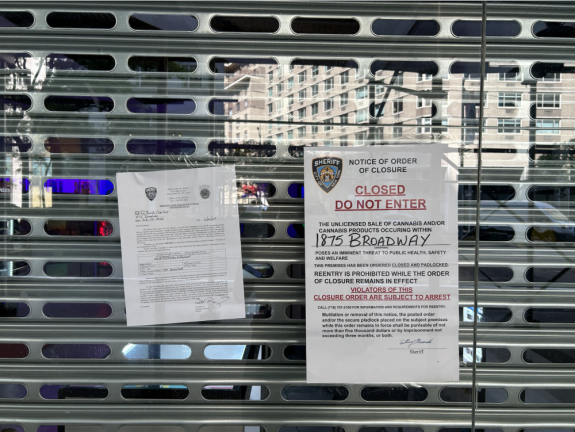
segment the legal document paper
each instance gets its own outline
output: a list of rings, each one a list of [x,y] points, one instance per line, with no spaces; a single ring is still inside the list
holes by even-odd
[[[235,166],[133,173],[118,173],[117,178],[125,300],[128,326],[133,326],[241,318],[245,318],[245,310]]]

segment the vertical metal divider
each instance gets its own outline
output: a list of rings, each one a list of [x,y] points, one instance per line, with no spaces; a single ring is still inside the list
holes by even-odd
[[[486,49],[486,1],[482,1],[481,47],[480,63],[481,71],[479,105],[478,157],[477,162],[477,178],[475,224],[474,275],[474,298],[473,341],[473,352],[472,380],[471,393],[472,397],[471,416],[471,432],[475,432],[476,415],[478,394],[477,377],[477,341],[478,319],[478,293],[479,285],[478,281],[479,271],[479,257],[480,223],[481,189],[482,162],[482,146],[484,119],[484,93]]]

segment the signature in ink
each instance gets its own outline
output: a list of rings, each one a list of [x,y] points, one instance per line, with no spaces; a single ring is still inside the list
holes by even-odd
[[[433,340],[433,339],[426,340],[420,339],[413,339],[415,340],[409,339],[403,339],[400,341],[400,345],[405,345],[407,344],[409,348],[413,346],[413,345],[426,344],[431,344]]]
[[[212,217],[208,217],[204,218],[204,222],[208,221],[212,221],[217,219],[218,218],[214,216]]]
[[[222,297],[219,301],[215,301],[212,297],[208,297],[204,299],[200,299],[196,300],[195,304],[205,304],[207,307],[207,303],[211,303],[213,304],[213,308],[216,309],[220,307],[222,303],[223,303],[231,298],[227,297]]]

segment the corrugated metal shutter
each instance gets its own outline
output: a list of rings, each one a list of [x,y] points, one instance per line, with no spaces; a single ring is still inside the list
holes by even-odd
[[[431,432],[443,428],[470,428],[474,408],[477,428],[514,432],[526,428],[573,428],[574,421],[573,217],[570,205],[575,63],[570,26],[544,26],[538,21],[575,22],[575,7],[567,3],[488,4],[487,72],[481,206],[479,307],[477,385],[480,391],[476,409],[469,404],[472,375],[467,348],[473,346],[474,256],[478,128],[480,37],[474,37],[483,10],[480,3],[406,3],[200,2],[1,2],[0,7],[0,45],[4,172],[0,190],[4,215],[0,331],[0,429],[35,430],[119,430],[197,430],[202,426],[249,430],[317,432],[310,429],[355,432],[362,427]],[[453,386],[439,383],[373,384],[387,389],[378,392],[339,382],[321,389],[305,385],[305,319],[303,273],[303,170],[300,145],[369,145],[438,141],[461,148],[461,382]],[[135,328],[125,326],[115,174],[121,171],[140,171],[202,166],[235,162],[238,176],[248,319],[243,320]],[[240,345],[242,360],[209,360],[205,355],[206,345]],[[302,16],[347,20],[308,22]]]

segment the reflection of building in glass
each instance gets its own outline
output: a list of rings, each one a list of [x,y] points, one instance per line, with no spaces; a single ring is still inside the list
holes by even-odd
[[[398,70],[377,70],[374,78],[351,61],[302,60],[288,67],[275,64],[261,65],[229,65],[224,87],[230,90],[235,84],[238,98],[223,103],[217,114],[225,115],[234,121],[226,124],[226,138],[236,143],[288,143],[292,156],[303,156],[299,146],[349,146],[390,141],[401,141],[407,138],[429,140],[432,130],[431,116],[434,110],[431,100],[432,74]],[[424,96],[416,96],[403,92],[403,88],[418,90]],[[242,124],[242,120],[263,122],[257,125]],[[243,88],[236,85],[243,80]],[[249,109],[256,106],[257,111]]]
[[[348,146],[378,143],[409,143],[442,142],[459,146],[462,164],[472,166],[476,162],[479,130],[480,67],[478,62],[453,62],[447,75],[440,77],[437,63],[429,61],[374,61],[369,72],[359,68],[353,61],[317,60],[297,60],[289,66],[281,66],[272,61],[265,63],[226,63],[224,85],[230,98],[211,102],[211,112],[226,117],[225,136],[227,143],[260,145],[287,144],[291,155],[297,157],[303,156],[302,146]],[[488,164],[524,166],[532,144],[563,143],[575,139],[571,130],[575,117],[574,101],[563,89],[572,82],[575,70],[560,63],[536,63],[527,77],[516,63],[488,62],[486,68],[484,115],[484,162]],[[245,147],[242,151],[256,153],[264,150]],[[221,155],[235,155],[234,150],[225,149]],[[531,158],[540,159],[538,153]]]
[[[299,64],[286,68],[268,65],[266,93],[266,112],[269,122],[267,126],[266,137],[275,142],[287,141],[292,146],[292,152],[296,152],[295,146],[307,145],[312,146],[340,146],[363,145],[368,136],[369,116],[369,101],[368,78],[356,68],[332,65],[308,64]]]
[[[463,350],[463,361],[466,363],[472,363],[473,361],[473,348],[469,347],[464,347]],[[483,360],[483,349],[481,348],[477,348],[477,352],[476,361],[477,363],[481,363]]]
[[[295,65],[288,68],[274,64],[270,65],[229,65],[224,87],[230,89],[237,87],[237,98],[223,103],[220,114],[226,115],[234,121],[226,124],[225,138],[236,143],[289,143],[292,147],[289,153],[298,154],[297,145],[323,146],[364,144],[368,136],[369,114],[368,80],[365,75],[358,72],[357,67],[307,64]],[[249,121],[263,122],[256,124]],[[244,84],[240,89],[239,83]]]
[[[473,322],[474,318],[474,308],[472,307],[464,307],[463,310],[463,321],[466,322]],[[482,323],[483,319],[483,307],[478,307],[477,316],[477,321]]]
[[[266,65],[254,64],[226,63],[224,88],[236,97],[212,102],[211,112],[217,115],[224,115],[239,121],[232,123],[226,121],[225,128],[226,142],[253,144],[263,144],[261,126],[260,121],[265,120],[264,104],[264,78]],[[225,153],[233,154],[231,149],[224,149],[223,155],[228,155]]]
[[[566,86],[570,87],[573,82],[575,68],[565,68],[562,63],[535,63],[527,74],[514,62],[487,62],[486,69],[484,108],[483,151],[484,164],[525,166],[529,158],[537,160],[545,153],[555,153],[547,144],[568,142],[574,138],[571,128],[575,119],[573,97],[563,91]],[[469,146],[466,156],[472,165],[476,159],[478,136],[480,73],[479,62],[455,62],[451,67],[449,81],[444,80],[443,86],[448,92],[448,125],[461,125],[461,141]]]

